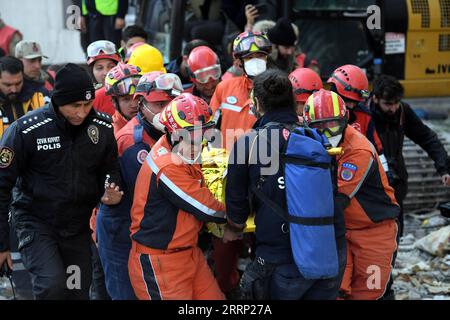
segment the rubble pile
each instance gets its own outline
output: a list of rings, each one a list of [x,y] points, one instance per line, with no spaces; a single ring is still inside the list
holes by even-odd
[[[393,287],[395,291],[397,300],[450,300],[450,246],[449,242],[450,236],[450,219],[441,216],[439,211],[434,211],[430,213],[421,215],[412,213],[405,215],[405,225],[404,236],[401,240],[399,246],[396,263],[393,274],[394,278],[394,283]]]

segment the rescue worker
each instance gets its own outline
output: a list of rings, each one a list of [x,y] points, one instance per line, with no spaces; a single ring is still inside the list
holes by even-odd
[[[120,46],[121,34],[122,30],[125,26],[125,16],[128,10],[128,0],[82,0],[82,4],[81,29],[87,29],[89,36],[91,42],[104,39],[113,42],[116,46]],[[85,23],[87,19],[89,23]]]
[[[253,78],[267,69],[267,58],[271,51],[272,46],[266,35],[260,33],[244,32],[237,36],[233,44],[233,55],[235,59],[239,59],[245,75],[234,77],[219,83],[213,96],[210,103],[211,108],[215,114],[215,120],[218,127],[222,132],[223,146],[229,151],[233,145],[235,140],[247,130],[251,129],[256,120],[250,109],[250,92],[253,86],[252,81]],[[225,132],[230,129],[229,133]]]
[[[87,49],[87,56],[88,58],[87,63],[94,77],[96,85],[96,95],[93,106],[96,111],[106,113],[111,116],[114,116],[115,110],[111,96],[106,95],[105,82],[107,73],[118,64],[122,60],[117,52],[115,46],[112,42],[105,40],[99,40],[90,44]]]
[[[45,107],[31,112],[20,118],[9,127],[0,141],[0,266],[6,260],[10,267],[8,214],[12,188],[16,186],[14,200],[11,205],[12,219],[19,241],[19,249],[25,266],[32,276],[33,293],[36,299],[88,299],[92,273],[89,222],[90,212],[100,199],[106,204],[113,205],[120,202],[123,193],[119,190],[120,178],[117,157],[117,148],[114,138],[110,118],[96,113],[92,108],[92,103],[95,93],[91,78],[86,71],[74,64],[67,64],[57,73],[52,102]],[[68,277],[75,274],[78,282],[68,281]]]
[[[297,113],[299,117],[303,116],[304,105],[310,95],[319,90],[323,88],[323,85],[320,76],[314,71],[308,68],[298,68],[289,74],[289,79],[291,82],[293,89],[294,97],[296,102],[297,108]]]
[[[372,96],[369,103],[373,121],[381,139],[391,174],[391,185],[394,189],[397,202],[403,209],[403,201],[406,196],[408,187],[407,183],[408,175],[403,155],[403,142],[405,136],[423,148],[434,162],[437,173],[441,176],[443,185],[450,185],[450,161],[446,151],[435,132],[423,123],[408,104],[402,101],[404,89],[398,80],[391,76],[386,75],[382,75],[374,81]],[[400,235],[403,235],[403,214],[399,216],[400,228]]]
[[[226,197],[227,217],[228,223],[225,230],[224,241],[237,238],[242,230],[251,211],[255,209],[256,239],[255,258],[245,271],[242,277],[240,287],[245,299],[274,299],[287,300],[310,299],[333,300],[337,298],[340,284],[345,267],[345,233],[342,212],[335,212],[335,234],[337,246],[339,270],[336,276],[328,279],[312,280],[303,277],[294,261],[289,232],[285,230],[286,222],[274,211],[273,207],[254,194],[252,188],[260,186],[261,192],[277,206],[286,209],[285,185],[283,181],[284,172],[281,165],[274,169],[272,174],[264,174],[263,167],[275,167],[275,163],[281,163],[281,155],[286,146],[286,129],[280,126],[294,126],[298,121],[291,83],[285,73],[276,69],[270,69],[254,79],[254,112],[258,118],[253,131],[240,138],[234,145],[227,171]],[[268,150],[273,150],[270,162],[261,160],[268,155]],[[248,205],[251,198],[252,208]]]
[[[199,232],[204,222],[224,222],[225,206],[216,199],[206,186],[198,161],[203,145],[203,131],[214,127],[211,110],[205,101],[188,93],[183,93],[172,101],[162,112],[161,122],[165,127],[166,132],[152,148],[149,155],[140,170],[136,181],[134,199],[131,212],[132,222],[131,226],[132,248],[130,253],[129,266],[130,279],[137,297],[141,299],[162,300],[160,299],[208,300],[225,299],[200,249],[197,245]]]
[[[370,142],[374,145],[379,155],[384,170],[389,174],[389,168],[384,153],[382,144],[374,124],[369,108],[364,104],[369,95],[369,85],[368,80],[363,70],[356,66],[352,65],[344,65],[335,70],[327,81],[327,83],[331,85],[330,90],[339,94],[346,104],[346,107],[349,113],[349,124],[368,138]]]
[[[200,46],[191,51],[188,58],[187,63],[192,83],[194,84],[192,93],[197,96],[200,97],[208,103],[210,103],[211,98],[213,95],[216,88],[220,81],[221,74],[221,67],[219,59],[213,50],[205,46]]]
[[[136,298],[130,282],[128,271],[128,260],[131,248],[130,229],[131,220],[130,215],[136,179],[140,168],[144,162],[151,148],[162,135],[161,124],[157,127],[153,126],[154,119],[173,98],[183,90],[180,79],[175,74],[164,74],[160,72],[152,72],[142,76],[136,88],[134,99],[138,99],[139,113],[123,127],[116,135],[119,153],[119,159],[123,184],[124,196],[119,206],[111,206],[101,205],[97,218],[97,236],[100,256],[105,273],[107,289],[109,294],[113,300],[130,300]]]
[[[348,115],[343,100],[335,93],[323,89],[313,94],[307,101],[304,113],[305,121],[309,127],[320,129],[324,132],[333,147],[343,147],[343,154],[337,156],[337,167],[338,190],[336,205],[344,210],[347,245],[347,264],[341,286],[341,290],[344,298],[352,300],[373,300],[381,298],[385,292],[392,268],[391,264],[397,247],[397,236],[398,228],[396,219],[400,213],[400,209],[394,197],[394,190],[389,186],[387,177],[380,160],[374,147],[364,135],[348,124]]]
[[[200,46],[210,46],[206,41],[199,39],[195,39],[190,41],[185,45],[181,56],[171,61],[165,65],[167,72],[173,73],[179,76],[182,82],[185,89],[192,87],[192,84],[187,64],[188,57],[193,49]]]
[[[24,70],[23,63],[17,58],[9,56],[0,58],[0,138],[6,129],[15,121],[28,112],[42,107],[45,103],[43,94],[30,85],[24,83]]]
[[[133,99],[136,87],[142,75],[141,69],[133,65],[120,62],[117,66],[110,70],[106,76],[105,85],[106,94],[112,97],[113,104],[116,110],[112,118],[113,120],[114,132],[115,134],[126,125],[127,122],[137,115],[138,111],[138,101]]]
[[[221,130],[222,136],[222,146],[229,151],[230,151],[236,139],[247,131],[251,129],[256,121],[256,118],[251,109],[250,93],[253,87],[253,78],[266,70],[267,66],[267,58],[271,51],[272,46],[267,37],[263,33],[244,32],[237,36],[233,44],[233,56],[240,61],[241,66],[244,71],[244,75],[228,79],[219,83],[211,100],[210,105],[214,113],[214,117],[217,128]],[[234,295],[238,287],[239,275],[237,268],[238,259],[243,247],[243,242],[239,240],[224,243],[221,239],[213,237],[213,243],[214,247],[213,256],[217,280],[222,290],[226,295],[230,296]]]
[[[23,37],[20,31],[8,25],[0,18],[0,49],[2,49],[4,53],[4,55],[10,55],[14,56],[16,44],[21,41]]]
[[[158,71],[166,73],[166,69],[164,67],[163,61],[163,57],[160,51],[156,48],[148,44],[142,44],[137,47],[132,51],[128,64],[133,65],[140,68],[143,73],[148,73],[154,71]]]
[[[21,60],[24,65],[24,75],[26,80],[34,84],[44,95],[50,101],[50,93],[53,89],[54,83],[54,79],[49,73],[42,69],[42,58],[49,58],[43,54],[40,44],[34,41],[29,41],[23,40],[16,44],[15,53],[15,57]]]

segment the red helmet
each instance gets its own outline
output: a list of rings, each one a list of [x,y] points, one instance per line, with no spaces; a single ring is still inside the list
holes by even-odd
[[[120,63],[108,72],[105,79],[105,89],[107,95],[119,96],[130,95],[134,94],[137,85],[142,75],[141,71],[138,67],[120,62]]]
[[[114,61],[118,63],[122,60],[117,52],[116,47],[112,42],[105,40],[100,40],[91,43],[87,49],[87,53],[88,59],[87,64],[90,65],[96,61],[102,59],[109,59]]]
[[[214,126],[213,115],[212,110],[204,100],[189,93],[184,93],[177,97],[168,105],[164,109],[161,114],[160,122],[167,128],[168,132],[172,134],[175,130],[184,129],[191,131],[200,127],[203,130]]]
[[[221,68],[218,56],[216,54],[213,50],[206,46],[200,46],[193,49],[189,55],[187,62],[190,72],[192,82],[198,82],[203,84],[209,82],[211,78],[214,80],[220,79],[221,75]]]
[[[337,93],[343,97],[351,100],[358,101],[363,101],[369,97],[369,93],[368,89],[369,87],[368,80],[363,70],[358,67],[354,65],[345,65],[336,69],[326,83],[333,83],[336,87]]]
[[[343,99],[336,93],[328,90],[320,89],[319,91],[315,92],[307,99],[304,110],[304,119],[308,126],[310,127],[319,129],[325,132],[328,137],[335,136],[342,133],[347,124],[347,111]]]
[[[306,102],[309,96],[315,92],[323,88],[322,82],[320,76],[316,72],[311,69],[307,68],[298,68],[289,75],[289,78],[292,84],[293,88],[294,95],[297,102]]]
[[[134,97],[142,96],[149,102],[169,101],[179,95],[183,92],[183,87],[181,81],[177,75],[170,73],[164,73],[160,71],[155,71],[144,74],[140,79],[137,85],[136,90]]]

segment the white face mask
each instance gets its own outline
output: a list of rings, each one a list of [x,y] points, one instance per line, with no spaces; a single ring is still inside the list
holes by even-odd
[[[244,62],[244,68],[247,75],[252,76],[256,76],[264,72],[267,68],[267,64],[265,60],[263,59],[257,58],[253,58]]]
[[[154,118],[153,116],[152,124],[156,129],[164,133],[165,131],[165,126],[160,123],[160,119],[161,113],[157,113],[159,114],[155,114]]]
[[[328,138],[327,136],[329,143],[333,146],[331,147],[336,148],[339,144],[342,138],[342,134],[339,134],[339,135]]]

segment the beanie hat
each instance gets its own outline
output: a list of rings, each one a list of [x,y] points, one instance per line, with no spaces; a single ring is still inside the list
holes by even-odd
[[[87,71],[77,65],[69,62],[56,73],[54,91],[53,90],[52,100],[56,106],[61,106],[73,103],[79,101],[87,101],[95,98],[95,91],[92,80]]]
[[[274,27],[268,30],[267,34],[269,39],[273,44],[277,45],[290,46],[295,46],[297,39],[293,26],[288,18],[280,18],[276,23]]]

